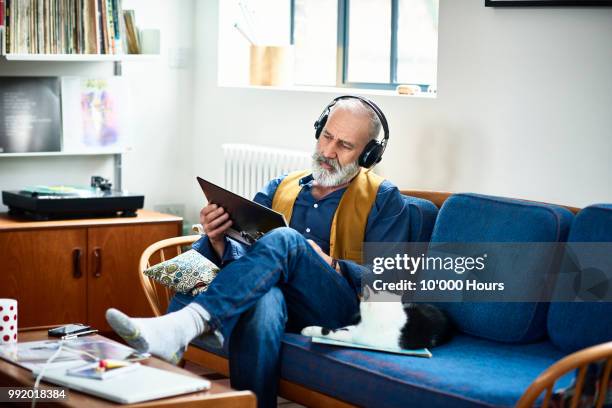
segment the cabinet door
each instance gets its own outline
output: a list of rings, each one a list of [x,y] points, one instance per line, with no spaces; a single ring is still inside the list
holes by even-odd
[[[79,229],[54,229],[6,232],[0,232],[0,297],[14,298],[18,300],[18,322],[20,328],[25,327],[85,322],[87,317],[86,296],[86,228]]]
[[[116,308],[131,316],[143,317],[152,316],[152,312],[147,301],[138,276],[138,262],[143,251],[151,244],[163,239],[178,236],[181,226],[177,223],[158,223],[156,224],[145,224],[88,228],[89,275],[88,280],[88,323],[101,331],[109,331],[104,315],[107,308],[112,307]]]

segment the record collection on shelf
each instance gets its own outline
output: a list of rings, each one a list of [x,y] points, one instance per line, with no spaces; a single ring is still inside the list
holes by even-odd
[[[0,53],[5,54],[96,54],[112,55],[140,53],[140,43],[138,29],[135,22],[134,10],[122,10],[121,0],[0,0]]]

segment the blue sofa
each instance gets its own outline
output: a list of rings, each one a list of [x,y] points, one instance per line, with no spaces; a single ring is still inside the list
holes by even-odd
[[[612,303],[449,303],[441,304],[457,327],[456,335],[450,342],[432,350],[434,358],[426,359],[313,344],[304,336],[289,333],[285,334],[282,352],[282,373],[281,393],[291,397],[296,389],[312,391],[312,395],[298,402],[310,405],[324,405],[338,400],[351,405],[371,407],[462,407],[513,406],[534,379],[552,364],[573,351],[596,344],[612,340]],[[439,210],[428,200],[405,196],[409,209],[411,239],[415,241],[453,242],[612,242],[612,205],[595,205],[582,209],[576,216],[566,208],[554,205],[473,194],[454,194],[447,199]],[[227,351],[210,349],[196,341],[193,345],[206,352],[215,367],[226,374],[228,369],[218,365],[219,357],[226,356]],[[564,268],[544,261],[519,265],[523,274],[543,268]],[[572,381],[569,374],[558,381],[556,387],[565,387]]]

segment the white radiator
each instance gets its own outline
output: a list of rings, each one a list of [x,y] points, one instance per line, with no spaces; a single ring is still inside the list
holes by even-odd
[[[311,168],[311,154],[306,152],[243,144],[222,144],[224,159],[224,180],[225,188],[246,198],[251,199],[262,189],[269,180],[292,171]]]

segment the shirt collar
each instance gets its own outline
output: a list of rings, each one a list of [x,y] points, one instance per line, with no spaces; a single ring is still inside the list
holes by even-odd
[[[301,178],[299,181],[299,185],[300,187],[307,186],[312,186],[312,184],[314,180],[314,178],[312,174],[310,174],[306,176]]]

